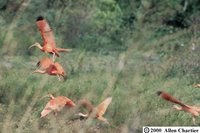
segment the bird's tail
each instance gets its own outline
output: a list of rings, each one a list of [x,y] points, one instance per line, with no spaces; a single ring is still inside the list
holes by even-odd
[[[179,104],[181,106],[188,106],[186,105],[172,96],[166,92],[162,91],[158,91],[157,94],[159,96],[163,99],[169,101],[173,103]]]
[[[77,103],[81,106],[82,106],[87,109],[89,113],[91,113],[93,109],[93,104],[92,106],[91,102],[86,99],[83,99],[81,100]]]

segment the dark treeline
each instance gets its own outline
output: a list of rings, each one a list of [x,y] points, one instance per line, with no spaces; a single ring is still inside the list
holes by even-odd
[[[37,28],[35,24],[35,20],[38,15],[42,15],[47,18],[51,26],[55,33],[58,45],[66,45],[66,47],[86,49],[93,51],[121,50],[125,50],[129,44],[129,41],[133,39],[138,33],[139,30],[145,26],[153,27],[153,30],[160,31],[164,34],[171,29],[182,29],[190,27],[193,23],[197,21],[200,11],[200,2],[197,0],[173,0],[175,1],[167,0],[163,1],[157,0],[104,0],[100,1],[96,0],[75,0],[77,1],[69,0],[28,0],[19,0],[15,1],[9,0],[2,0],[0,4],[0,19],[1,31],[5,31],[0,33],[0,46],[7,45],[5,39],[11,24],[17,25],[10,29],[14,32],[11,39],[15,40],[17,49],[21,49],[22,52],[12,51],[15,53],[25,54],[23,49],[36,41],[42,41],[37,31]],[[12,44],[14,41],[8,41]]]

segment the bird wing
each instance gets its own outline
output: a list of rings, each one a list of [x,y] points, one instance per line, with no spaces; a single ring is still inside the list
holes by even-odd
[[[51,99],[46,105],[45,107],[41,113],[41,117],[43,117],[50,113],[57,108],[57,106],[55,100],[56,99]]]
[[[64,70],[62,66],[60,66],[62,65],[57,62],[55,62],[54,65],[55,69],[61,74],[63,71],[64,73]]]
[[[186,105],[180,101],[176,99],[176,98],[172,96],[168,93],[163,91],[158,91],[160,92],[157,92],[159,96],[163,99],[171,102],[174,103],[178,104],[178,105],[187,107],[187,105]]]
[[[56,48],[56,44],[53,32],[50,27],[48,23],[45,19],[41,19],[43,20],[37,20],[37,23],[36,21],[39,30],[44,42],[44,45],[47,45],[51,47]]]
[[[96,107],[97,113],[99,116],[102,116],[105,112],[108,106],[111,102],[112,101],[112,97],[109,97],[107,98],[101,103]]]
[[[37,64],[37,66],[38,66],[43,69],[47,69],[48,68],[52,65],[53,65],[53,61],[49,58],[47,57],[45,57],[41,59]]]

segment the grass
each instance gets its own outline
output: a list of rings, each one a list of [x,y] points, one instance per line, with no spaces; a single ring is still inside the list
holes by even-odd
[[[86,51],[82,49],[74,49],[69,54],[63,53],[55,60],[61,63],[66,71],[68,78],[66,82],[58,82],[57,77],[30,73],[36,68],[36,64],[38,60],[46,55],[37,49],[32,49],[22,54],[15,54],[16,51],[21,48],[21,44],[13,53],[4,55],[0,60],[0,121],[0,130],[3,132],[53,132],[51,133],[60,132],[74,133],[91,132],[141,132],[143,126],[149,125],[152,126],[187,126],[192,125],[192,119],[190,114],[175,111],[171,108],[172,104],[158,98],[156,94],[157,90],[165,90],[185,103],[193,105],[199,105],[200,97],[199,89],[193,88],[192,85],[199,82],[199,67],[198,44],[196,50],[190,51],[191,39],[190,30],[178,30],[174,32],[164,34],[158,33],[151,27],[144,27],[137,35],[133,36],[134,40],[129,40],[127,45],[127,50],[121,51],[114,51],[98,52]],[[76,102],[83,98],[87,98],[96,106],[107,97],[112,96],[113,100],[108,109],[105,116],[112,125],[109,126],[96,120],[89,121],[71,120],[71,115],[74,114],[73,110],[64,109],[56,118],[53,113],[42,119],[40,117],[40,113],[48,101],[48,98],[42,99],[47,93],[51,93],[56,96],[61,95],[66,96]],[[24,39],[25,43],[30,43],[28,39]],[[1,47],[9,49],[9,46],[5,45]],[[196,123],[200,123],[199,117]]]
[[[192,121],[190,115],[182,112],[177,112],[171,109],[172,104],[158,98],[155,93],[158,90],[164,90],[170,93],[186,103],[194,105],[199,104],[199,90],[191,86],[191,82],[185,77],[180,77],[176,74],[166,78],[167,73],[171,72],[169,63],[174,64],[173,60],[164,60],[167,58],[154,58],[153,56],[157,57],[156,53],[152,53],[151,51],[146,51],[129,49],[127,52],[117,53],[112,53],[105,55],[89,52],[81,51],[74,49],[74,51],[68,54],[62,54],[61,58],[57,59],[64,67],[68,76],[68,80],[64,82],[59,82],[56,77],[46,75],[32,74],[30,73],[35,69],[35,65],[37,61],[36,55],[24,58],[23,56],[10,56],[1,59],[1,80],[0,84],[1,88],[0,94],[1,110],[1,130],[7,132],[8,128],[10,132],[63,132],[120,132],[140,132],[143,125],[172,126],[181,126],[192,125]],[[82,121],[78,121],[70,122],[69,115],[69,111],[62,112],[56,120],[52,113],[44,119],[40,119],[40,114],[48,99],[40,99],[48,93],[51,93],[56,96],[63,95],[73,99],[75,102],[82,98],[86,98],[92,101],[95,106],[108,96],[113,96],[113,101],[106,112],[105,116],[111,124],[111,126],[107,126],[96,120],[93,121],[90,128]]]

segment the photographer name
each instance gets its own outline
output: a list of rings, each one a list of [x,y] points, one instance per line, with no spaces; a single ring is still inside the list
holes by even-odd
[[[171,128],[166,128],[164,131],[164,133],[199,133],[200,131],[199,129],[192,128],[190,129],[186,128],[188,129],[182,127],[180,128],[175,128],[177,129]]]

